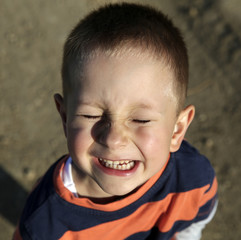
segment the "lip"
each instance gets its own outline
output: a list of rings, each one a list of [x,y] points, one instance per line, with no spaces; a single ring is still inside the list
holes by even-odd
[[[134,167],[132,169],[128,170],[120,170],[116,169],[108,168],[102,165],[99,161],[97,157],[95,157],[94,160],[95,165],[103,172],[106,174],[114,176],[126,177],[130,176],[135,173],[138,168],[138,167],[140,163],[139,161],[133,160],[135,163]]]

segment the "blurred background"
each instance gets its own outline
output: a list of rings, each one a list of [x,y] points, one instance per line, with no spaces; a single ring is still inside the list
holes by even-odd
[[[0,60],[0,190],[0,239],[10,239],[13,233],[28,193],[35,182],[55,160],[67,152],[62,126],[54,105],[53,94],[61,91],[61,83],[60,70],[63,44],[67,35],[76,23],[91,10],[105,3],[120,1],[88,0],[44,0],[40,1],[26,0],[0,0],[0,27],[1,31]],[[141,1],[126,1],[148,4],[160,9],[172,18],[174,22],[182,31],[188,46],[190,61],[190,85],[187,104],[192,102],[196,107],[196,116],[187,136],[188,140],[210,159],[216,171],[219,182],[219,205],[217,213],[212,223],[207,226],[203,234],[203,239],[210,240],[241,240],[241,190],[240,185],[241,179],[241,147],[240,143],[241,131],[240,125],[241,115],[241,0],[143,0]]]

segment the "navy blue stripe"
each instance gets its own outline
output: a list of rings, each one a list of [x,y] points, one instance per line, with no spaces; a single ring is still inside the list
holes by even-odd
[[[59,239],[67,230],[78,231],[85,229],[104,223],[120,219],[130,215],[145,203],[159,201],[165,198],[168,194],[173,193],[184,192],[210,184],[215,176],[213,169],[206,158],[202,156],[184,140],[179,151],[171,155],[170,160],[163,174],[147,193],[135,202],[126,207],[116,211],[110,212],[106,212],[98,210],[81,207],[68,202],[63,199],[55,192],[53,182],[53,173],[57,163],[50,168],[41,182],[33,192],[28,200],[21,220],[20,227],[21,234],[23,234],[25,227],[30,234],[38,239]],[[190,222],[179,221],[175,223],[173,230],[169,233],[158,233],[162,239],[167,239],[171,237],[171,234],[187,226]],[[138,233],[127,239],[143,239],[138,237],[139,235],[148,236],[156,233],[156,229],[145,233]],[[200,209],[200,213],[206,212],[208,203]]]

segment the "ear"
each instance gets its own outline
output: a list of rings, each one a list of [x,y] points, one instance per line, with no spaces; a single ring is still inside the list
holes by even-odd
[[[173,133],[171,141],[170,150],[170,152],[175,152],[179,149],[182,142],[184,138],[186,132],[194,117],[195,113],[195,108],[193,105],[189,105],[180,113],[176,122]]]
[[[55,94],[54,97],[55,102],[56,106],[57,109],[60,115],[62,122],[65,135],[66,137],[67,135],[66,126],[66,122],[67,118],[66,111],[63,98],[60,94]]]

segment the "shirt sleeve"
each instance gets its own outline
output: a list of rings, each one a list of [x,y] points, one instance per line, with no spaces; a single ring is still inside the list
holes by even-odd
[[[202,235],[202,231],[205,227],[213,218],[216,212],[218,204],[217,193],[218,185],[214,170],[212,169],[208,172],[210,172],[209,182],[210,182],[209,188],[205,191],[202,197],[198,202],[199,208],[199,210],[192,224],[186,228],[182,230],[176,234],[174,239],[177,240],[200,240]]]
[[[175,237],[175,240],[200,240],[202,235],[202,231],[205,227],[213,218],[216,212],[218,204],[218,200],[216,200],[216,201],[213,208],[211,212],[207,218],[203,220],[192,224],[187,228],[183,230],[182,231],[177,233]]]

